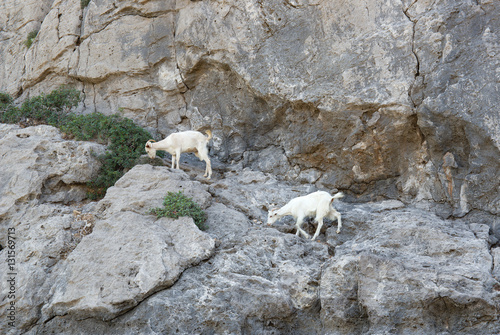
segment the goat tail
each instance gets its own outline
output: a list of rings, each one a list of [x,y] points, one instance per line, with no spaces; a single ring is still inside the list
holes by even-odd
[[[213,138],[213,134],[212,134],[211,130],[206,130],[205,132],[208,136],[207,141],[211,140]]]
[[[332,197],[331,202],[332,204],[335,199],[343,198],[344,196],[343,192],[339,192],[337,193]]]

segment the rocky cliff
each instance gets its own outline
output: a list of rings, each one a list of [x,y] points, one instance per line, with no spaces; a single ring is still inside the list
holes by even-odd
[[[326,1],[322,0],[252,1],[147,1],[8,0],[0,3],[0,90],[13,95],[18,102],[67,83],[84,93],[78,112],[121,113],[162,137],[176,130],[211,128],[214,134],[210,152],[216,173],[211,183],[197,178],[199,167],[195,161],[184,161],[188,174],[163,167],[137,166],[126,174],[100,202],[83,204],[84,184],[99,166],[91,153],[104,149],[97,144],[64,140],[55,128],[43,126],[25,128],[3,125],[0,129],[0,210],[1,256],[7,260],[9,235],[16,239],[16,329],[8,328],[9,263],[2,264],[1,328],[13,334],[74,333],[84,334],[161,333],[269,334],[274,333],[360,334],[499,333],[500,253],[496,243],[500,235],[500,66],[500,2],[493,0],[450,0]],[[283,205],[292,198],[318,189],[343,191],[347,196],[337,207],[344,219],[344,231],[338,236],[331,227],[320,235],[322,243],[308,241],[291,234],[290,218],[274,228],[262,225],[270,202]],[[167,191],[183,189],[207,210],[209,229],[203,234],[190,219],[155,219],[146,211],[160,204]],[[27,44],[28,33],[37,31],[35,39]]]
[[[0,177],[2,250],[1,283],[2,333],[11,334],[386,334],[491,334],[499,332],[498,312],[500,305],[500,251],[487,219],[480,216],[457,219],[442,219],[432,212],[406,205],[398,200],[361,203],[337,202],[335,206],[343,215],[343,230],[337,235],[335,223],[326,225],[316,242],[293,235],[293,219],[288,218],[272,226],[262,225],[269,202],[284,204],[290,199],[314,190],[314,186],[288,184],[271,175],[245,168],[220,172],[218,178],[208,183],[201,176],[204,167],[189,159],[180,165],[188,173],[163,166],[138,165],[129,171],[97,202],[81,201],[82,181],[92,175],[97,163],[88,150],[102,150],[101,145],[64,140],[56,129],[48,126],[22,128],[3,125],[1,131],[0,149],[2,166],[15,160],[9,154],[18,156],[13,169],[5,169]],[[206,232],[199,231],[191,218],[157,219],[148,211],[159,206],[167,192],[181,191],[201,205],[208,215]],[[312,233],[314,225],[304,227]]]
[[[0,90],[9,92],[20,99],[51,90],[61,84],[73,84],[85,94],[81,110],[108,113],[121,113],[165,136],[173,130],[211,127],[216,136],[211,153],[225,163],[235,162],[291,180],[316,184],[321,187],[349,189],[354,196],[399,198],[404,201],[425,200],[441,204],[446,215],[462,216],[476,208],[497,215],[500,211],[498,188],[500,133],[498,81],[499,51],[499,3],[493,0],[469,1],[308,1],[108,1],[92,0],[83,8],[79,1],[9,1],[2,3]],[[31,31],[39,31],[30,48],[23,43]]]

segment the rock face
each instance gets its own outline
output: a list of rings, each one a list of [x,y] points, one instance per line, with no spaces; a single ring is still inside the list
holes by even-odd
[[[74,85],[85,94],[80,110],[110,113],[119,112],[165,136],[173,131],[209,127],[214,131],[212,154],[224,163],[234,162],[288,179],[314,184],[318,187],[340,188],[361,199],[397,198],[405,202],[437,202],[442,216],[462,216],[479,209],[496,215],[500,213],[499,176],[500,121],[496,109],[499,103],[498,85],[500,4],[493,0],[467,1],[378,1],[368,4],[364,1],[335,2],[318,0],[282,1],[248,1],[243,4],[233,1],[122,1],[114,3],[100,0],[91,0],[84,9],[77,0],[40,1],[19,5],[17,0],[2,3],[0,46],[3,57],[0,70],[0,90],[13,94],[20,99],[51,90],[61,83]],[[22,44],[29,31],[40,30],[30,49]],[[447,166],[443,159],[448,154],[453,156],[456,166]]]
[[[489,334],[499,333],[500,287],[500,121],[499,117],[500,1],[490,0],[464,1],[391,0],[383,1],[272,0],[226,1],[153,0],[91,1],[85,6],[78,0],[8,0],[0,2],[0,91],[12,94],[18,102],[68,83],[84,93],[77,112],[121,113],[162,137],[176,130],[211,128],[214,135],[210,152],[215,174],[211,182],[199,177],[200,166],[184,153],[180,171],[143,164],[128,171],[100,202],[85,202],[85,183],[100,168],[92,153],[105,149],[94,143],[66,141],[54,127],[0,125],[0,258],[9,260],[0,264],[0,333],[13,334]],[[315,190],[343,191],[347,196],[335,205],[343,217],[343,232],[336,234],[336,223],[324,228],[317,242],[295,237],[292,218],[286,217],[271,227],[264,224],[268,209]],[[200,232],[191,219],[157,219],[147,211],[160,205],[167,192],[182,190],[208,212],[208,231]],[[30,48],[23,43],[31,31],[39,31]],[[15,327],[6,322],[15,313]]]
[[[2,253],[8,259],[14,259],[19,266],[14,266],[21,284],[34,288],[17,297],[18,312],[23,314],[23,323],[28,324],[39,318],[39,308],[43,300],[45,291],[42,285],[47,279],[46,271],[75,246],[71,233],[80,234],[82,227],[73,226],[71,211],[64,204],[80,201],[86,197],[85,183],[98,171],[100,164],[91,153],[102,153],[103,146],[93,143],[65,141],[58,130],[49,126],[41,126],[25,128],[1,124],[0,129],[0,163],[2,170],[0,177],[0,230]],[[2,279],[4,285],[12,272],[7,269],[8,262],[2,262]],[[2,286],[2,310],[6,311],[7,301],[6,286]],[[12,246],[8,241],[8,236],[14,237]],[[11,258],[6,255],[16,256]]]
[[[314,191],[314,186],[292,185],[278,180],[275,176],[248,169],[228,171],[209,183],[195,180],[199,173],[195,166],[185,172],[162,166],[138,165],[126,173],[100,202],[64,203],[64,197],[41,196],[38,190],[52,176],[48,171],[78,171],[82,177],[91,174],[93,157],[87,148],[100,145],[62,140],[57,130],[48,126],[24,128],[3,125],[2,165],[10,165],[9,148],[26,162],[44,161],[51,156],[51,164],[17,164],[18,169],[5,174],[23,197],[17,197],[1,217],[2,234],[0,256],[11,261],[1,263],[0,308],[6,321],[13,301],[15,308],[14,326],[2,322],[0,329],[4,334],[151,334],[155,333],[274,334],[490,334],[499,333],[500,283],[497,240],[487,224],[468,218],[449,220],[397,200],[365,203],[334,202],[343,217],[343,230],[337,235],[335,222],[327,224],[316,242],[294,235],[293,218],[282,219],[273,226],[262,224],[272,202],[281,206],[296,196]],[[207,232],[200,231],[190,218],[158,219],[148,212],[159,205],[168,191],[182,192],[195,200],[207,213]],[[69,160],[58,147],[83,153],[78,159]],[[6,203],[12,193],[9,187],[2,187],[0,196]],[[15,236],[15,247],[11,248],[7,236]],[[30,184],[20,177],[33,174]],[[310,222],[303,228],[315,230]],[[30,143],[37,143],[36,150],[30,148]],[[50,151],[44,144],[51,142]]]
[[[29,329],[37,322],[49,320],[60,315],[70,315],[76,319],[92,317],[104,320],[110,320],[134,307],[147,297],[160,290],[172,286],[184,270],[210,257],[214,252],[215,240],[199,230],[191,218],[157,219],[148,213],[149,209],[160,206],[167,190],[187,190],[186,195],[196,192],[195,199],[206,208],[210,202],[211,195],[199,183],[191,181],[187,175],[145,165],[133,169],[112,188],[101,202],[74,206],[65,205],[64,197],[53,197],[51,192],[62,193],[51,181],[64,173],[64,181],[82,183],[90,178],[97,163],[89,148],[102,149],[100,145],[84,142],[64,141],[58,130],[47,125],[22,129],[16,126],[2,126],[3,136],[0,147],[3,167],[16,162],[16,170],[5,170],[1,197],[4,202],[1,223],[2,238],[0,244],[6,260],[9,251],[14,251],[13,263],[2,262],[2,299],[0,307],[4,312],[14,300],[18,319],[14,328],[2,323],[2,333],[16,334]],[[15,238],[14,247],[8,241],[8,234]],[[15,284],[7,285],[9,278],[15,278]],[[42,191],[43,185],[48,185],[46,195]],[[16,299],[7,298],[13,291]]]
[[[465,3],[457,5],[454,1],[445,1],[438,5],[428,7],[419,1],[409,8],[407,12],[411,20],[415,22],[415,51],[419,58],[419,73],[418,84],[413,89],[411,96],[416,105],[419,127],[427,142],[429,155],[434,166],[438,168],[437,173],[443,189],[441,199],[447,199],[454,207],[455,215],[462,215],[474,208],[480,208],[493,213],[499,214],[499,164],[490,158],[499,156],[500,141],[499,132],[500,119],[498,113],[490,113],[498,101],[498,68],[500,61],[498,30],[494,34],[491,30],[500,25],[498,14],[491,16],[487,13],[498,13],[500,9],[498,2],[492,1],[481,1],[471,6]],[[445,160],[446,155],[452,155],[457,164],[448,168]],[[437,199],[435,191],[432,198]],[[490,180],[486,185],[483,180]]]
[[[47,318],[57,315],[74,315],[78,318],[95,317],[100,319],[111,320],[128,309],[134,307],[146,297],[161,289],[172,286],[185,269],[211,256],[215,245],[214,239],[203,233],[197,228],[192,219],[184,218],[176,220],[163,218],[157,221],[152,215],[147,215],[148,208],[159,207],[166,193],[164,188],[187,187],[194,183],[180,183],[175,174],[171,176],[166,170],[147,166],[140,166],[131,170],[126,178],[122,178],[100,203],[96,211],[98,219],[93,224],[92,233],[82,240],[57,270],[54,284],[51,289],[53,296],[43,311]],[[148,181],[154,182],[154,187],[143,183],[144,175]],[[130,197],[134,193],[138,198]],[[153,187],[153,192],[146,192]],[[64,272],[67,276],[59,276]],[[164,193],[158,197],[158,192]],[[205,192],[205,198],[210,195]]]
[[[44,202],[67,203],[84,200],[86,197],[85,183],[98,171],[100,164],[91,153],[98,154],[104,152],[104,147],[94,143],[69,141],[63,140],[59,131],[55,128],[48,126],[42,126],[23,128],[17,126],[0,124],[0,145],[2,172],[0,176],[0,191],[2,195],[0,202],[0,218],[15,211],[14,205],[18,202],[36,198]]]
[[[452,222],[439,219],[435,215],[404,207],[395,209],[393,204],[383,202],[380,209],[370,205],[356,206],[347,211],[345,219],[354,224],[355,235],[347,237],[348,241],[337,247],[335,257],[324,266],[321,283],[322,316],[326,327],[349,333],[367,332],[381,334],[389,333],[416,334],[459,333],[470,327],[468,332],[495,333],[499,330],[496,318],[500,286],[491,274],[492,256],[489,251],[488,226],[479,224],[467,225],[459,221]],[[333,227],[327,231],[332,244],[339,243]]]

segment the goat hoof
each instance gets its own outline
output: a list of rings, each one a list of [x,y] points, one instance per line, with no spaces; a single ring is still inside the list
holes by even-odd
[[[340,234],[340,230],[337,230],[336,233],[339,234]]]

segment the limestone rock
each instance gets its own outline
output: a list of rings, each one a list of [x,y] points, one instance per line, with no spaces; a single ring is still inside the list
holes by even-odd
[[[184,172],[144,165],[131,169],[100,202],[77,206],[72,202],[82,199],[82,186],[99,166],[89,152],[103,150],[100,145],[63,140],[54,128],[42,126],[23,129],[0,124],[0,246],[5,247],[6,228],[15,226],[18,237],[18,278],[24,290],[16,301],[21,318],[17,333],[177,333],[266,334],[272,333],[361,334],[498,333],[500,208],[499,45],[499,0],[456,1],[393,0],[383,1],[272,0],[226,1],[153,0],[91,1],[84,9],[78,0],[8,0],[0,2],[0,91],[12,94],[18,102],[68,83],[83,92],[78,112],[121,113],[162,137],[178,130],[211,128],[214,135],[209,152],[218,174],[210,181],[190,179],[198,167],[188,160]],[[271,205],[282,206],[292,198],[318,190],[343,190],[347,196],[335,206],[344,217],[341,235],[327,224],[317,243],[293,236],[293,220],[287,217],[273,227],[261,226]],[[156,220],[146,212],[160,205],[167,192],[182,190],[207,209],[209,230],[200,234],[189,220]],[[5,311],[6,271],[2,271],[0,310]],[[30,31],[40,31],[29,49],[24,43]],[[97,271],[105,265],[111,277]],[[126,240],[130,248],[118,250]],[[88,254],[96,261],[84,263]],[[91,247],[101,245],[102,254]]]
[[[492,255],[494,259],[494,263],[493,276],[497,279],[495,280],[500,281],[500,248],[497,247],[497,248],[492,249]]]
[[[346,188],[362,200],[400,199],[406,202],[437,202],[442,216],[465,216],[476,208],[497,215],[499,211],[498,185],[500,130],[495,108],[499,103],[497,70],[499,62],[497,25],[500,9],[497,1],[458,2],[450,0],[434,3],[393,0],[368,4],[358,0],[340,3],[328,1],[248,1],[244,6],[236,2],[129,0],[113,4],[100,0],[93,0],[83,9],[77,0],[29,2],[21,6],[14,0],[4,3],[0,46],[3,55],[0,72],[0,90],[13,94],[20,100],[52,89],[61,84],[72,84],[85,93],[79,111],[118,112],[165,136],[173,131],[209,127],[214,131],[211,154],[224,163],[232,162],[273,174],[284,180],[314,183],[317,188]],[[440,163],[447,152],[454,156],[457,167],[450,172]],[[23,44],[28,32],[39,29],[38,36],[28,50]]]
[[[335,249],[335,256],[325,266],[322,276],[321,286],[322,318],[327,328],[335,329],[340,333],[376,333],[395,332],[409,334],[419,334],[447,332],[457,333],[466,332],[493,333],[498,332],[498,325],[493,321],[499,301],[498,282],[492,275],[493,258],[489,252],[488,233],[477,235],[464,223],[444,221],[431,214],[417,210],[404,208],[377,213],[365,207],[355,207],[344,218],[355,226],[346,228],[348,235],[353,227],[357,233]],[[335,234],[333,228],[329,228],[331,237]]]
[[[190,181],[185,173],[164,167],[153,167],[148,165],[135,167],[125,175],[101,202],[87,205],[79,209],[50,202],[47,198],[18,201],[4,217],[1,226],[4,237],[0,243],[2,255],[7,253],[7,228],[14,228],[16,236],[15,273],[17,293],[15,301],[18,315],[24,315],[23,319],[18,319],[16,329],[2,328],[12,334],[17,330],[29,330],[34,323],[63,315],[72,315],[77,319],[93,317],[108,320],[126,312],[154,293],[173,285],[184,270],[212,256],[215,246],[215,239],[200,231],[191,218],[180,218],[176,220],[166,218],[158,219],[148,213],[149,209],[160,206],[167,190],[185,190],[205,207],[209,204],[210,194],[205,191],[206,187],[198,182]],[[29,132],[32,142],[43,143],[59,132],[51,127],[36,127],[25,131],[36,130],[45,132],[37,136]],[[2,261],[2,283],[0,287],[3,296],[9,291],[7,263]],[[67,164],[72,168],[80,168],[82,157]],[[0,305],[1,310],[6,310],[9,299],[4,299]],[[74,142],[61,140],[59,144],[65,147]],[[9,194],[9,188],[2,188],[2,197]],[[26,151],[25,154],[40,157],[40,153]],[[54,163],[51,167],[56,171],[62,167]],[[31,179],[32,184],[37,186],[37,179]],[[10,132],[18,127],[6,127]],[[84,147],[91,143],[79,142]],[[34,166],[24,167],[24,172]]]
[[[415,102],[419,126],[429,148],[430,157],[434,165],[441,167],[441,159],[448,152],[453,155],[457,166],[448,173],[445,166],[437,171],[442,186],[430,190],[435,198],[446,199],[453,207],[452,211],[454,215],[461,216],[478,207],[495,214],[499,213],[498,185],[500,181],[498,171],[500,167],[498,158],[500,146],[498,113],[491,113],[499,103],[498,94],[491,93],[498,90],[498,75],[496,71],[500,63],[498,31],[493,28],[499,25],[498,13],[500,9],[498,2],[486,1],[459,3],[452,1],[444,1],[428,6],[420,2],[409,5],[407,12],[409,17],[415,24],[415,54],[419,61],[419,77],[423,78],[413,88],[419,93],[411,94]]]
[[[316,189],[309,186],[294,186],[296,187],[282,185],[273,175],[251,170],[252,169],[245,169],[238,173],[227,173],[224,179],[214,182],[210,187],[210,192],[228,207],[235,209],[243,213],[250,218],[263,222],[267,222],[267,212],[272,207],[280,207],[284,205],[293,198]]]
[[[450,331],[456,334],[498,332],[496,314],[500,301],[497,265],[498,248],[488,251],[492,242],[489,225],[463,220],[445,220],[425,210],[409,207],[397,200],[359,204],[341,201],[334,205],[343,216],[343,231],[337,235],[336,225],[328,222],[319,242],[307,240],[277,226],[269,227],[254,219],[265,215],[264,203],[288,201],[290,197],[309,191],[303,186],[294,186],[277,180],[271,175],[247,169],[229,172],[220,180],[211,181],[209,185],[191,180],[185,172],[168,168],[139,165],[127,172],[100,202],[86,205],[78,211],[53,203],[46,203],[16,212],[16,231],[19,235],[18,277],[25,291],[17,301],[18,311],[27,316],[18,327],[28,334],[52,332],[58,333],[89,332],[128,334],[162,332],[188,334],[205,332],[238,334],[251,333],[295,333],[332,334],[401,332],[413,334],[424,334]],[[147,214],[149,208],[159,205],[167,191],[180,189],[205,205],[208,216],[206,233],[199,231],[190,219],[159,219]]]
[[[186,270],[175,285],[148,298],[131,311],[113,320],[112,324],[95,320],[90,323],[86,320],[79,321],[75,318],[62,317],[52,319],[39,329],[45,330],[66,329],[69,324],[78,326],[81,331],[86,332],[96,328],[103,332],[136,333],[149,333],[157,329],[170,333],[176,332],[184,334],[206,332],[240,334],[245,332],[260,333],[277,329],[294,329],[311,330],[313,325],[320,330],[320,325],[317,312],[319,304],[319,281],[321,273],[321,265],[328,256],[327,247],[321,244],[311,243],[292,234],[283,234],[274,229],[257,226],[250,226],[246,221],[242,223],[241,214],[218,203],[213,209],[208,209],[208,233],[216,236],[220,243],[213,257],[206,262]]]
[[[168,192],[176,193],[181,192],[192,199],[203,208],[207,208],[210,204],[211,200],[211,195],[207,191],[208,187],[197,181],[190,180],[188,175],[180,170],[176,170],[165,167],[152,166],[148,164],[137,165],[129,171],[110,188],[108,190],[105,197],[98,203],[96,211],[106,216],[110,213],[116,213],[124,211],[131,211],[140,214],[145,214],[151,209],[157,207],[161,207],[164,199]]]
[[[86,197],[84,186],[98,171],[100,164],[93,155],[104,152],[103,146],[94,143],[63,140],[60,131],[50,126],[41,126],[22,128],[15,126],[1,124],[0,129],[0,163],[2,167],[2,173],[0,177],[0,191],[2,195],[0,202],[0,217],[6,215],[13,209],[14,205],[34,199],[38,199],[42,201],[66,203],[80,201]]]
[[[58,276],[51,290],[53,295],[50,302],[44,309],[44,315],[48,318],[58,315],[73,314],[78,318],[93,317],[109,320],[135,306],[149,295],[172,285],[186,268],[199,263],[212,255],[215,244],[214,240],[199,230],[191,218],[182,218],[175,220],[164,218],[157,220],[148,211],[155,207],[160,207],[168,191],[186,190],[185,194],[194,198],[201,206],[206,207],[210,197],[200,183],[190,181],[185,173],[178,171],[170,172],[170,168],[139,165],[126,173],[96,206],[94,210],[99,219],[94,225],[92,233],[81,241],[76,248],[61,265],[59,272],[68,273],[67,277]],[[120,278],[110,282],[105,278]]]
[[[43,308],[44,318],[50,318],[56,315],[73,315],[79,319],[91,317],[105,320],[109,320],[135,306],[146,297],[158,291],[173,285],[185,268],[194,265],[211,256],[215,241],[199,230],[191,219],[185,218],[176,220],[164,219],[155,221],[153,217],[146,219],[141,215],[130,212],[119,212],[101,221],[96,222],[92,233],[83,239],[58,269],[51,291],[52,296],[49,303]]]
[[[68,207],[55,204],[43,204],[37,205],[31,204],[26,206],[20,205],[16,206],[16,212],[11,219],[0,219],[1,239],[0,245],[4,248],[0,253],[5,260],[9,251],[14,263],[0,262],[0,294],[2,298],[0,305],[2,313],[8,308],[11,302],[15,302],[15,312],[16,316],[15,327],[9,327],[7,323],[2,323],[0,330],[5,334],[18,334],[27,329],[41,318],[41,309],[44,305],[49,294],[48,276],[54,266],[74,248],[76,243],[75,236],[79,234],[78,230],[68,229],[73,220],[72,212]],[[14,232],[15,244],[11,250],[7,241],[8,229]],[[15,280],[13,291],[6,283],[12,276]],[[11,295],[8,300],[8,292],[14,292],[15,298]]]
[[[0,246],[5,249],[8,245],[8,232],[15,231],[15,249],[7,249],[3,252],[6,256],[8,251],[14,251],[17,295],[16,300],[17,315],[23,315],[23,319],[18,317],[17,330],[22,329],[40,318],[40,310],[48,294],[47,273],[62,259],[73,250],[81,237],[82,229],[72,226],[75,218],[71,208],[65,205],[76,201],[80,201],[86,197],[86,182],[96,174],[101,165],[93,155],[103,153],[104,147],[95,143],[64,140],[56,128],[48,126],[39,126],[24,128],[14,125],[0,124],[0,163],[2,170],[0,177]],[[5,296],[7,279],[12,271],[7,271],[7,262],[2,262],[2,280],[1,293]],[[3,298],[0,308],[5,310],[9,301]],[[26,287],[26,291],[21,293],[22,287]]]

